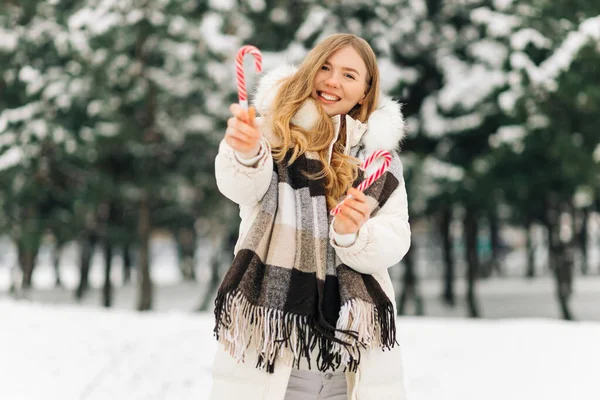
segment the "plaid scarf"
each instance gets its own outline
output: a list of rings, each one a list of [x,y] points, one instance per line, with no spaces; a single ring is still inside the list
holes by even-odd
[[[214,311],[216,321],[214,332],[217,339],[235,359],[243,361],[248,346],[254,346],[258,354],[257,368],[273,373],[277,357],[298,369],[303,356],[311,366],[311,351],[318,348],[316,364],[319,371],[341,368],[355,372],[360,361],[361,349],[382,347],[388,349],[397,344],[393,304],[375,279],[371,275],[358,273],[340,261],[329,241],[329,227],[332,219],[326,206],[324,179],[310,180],[303,173],[314,174],[322,169],[322,163],[307,152],[288,167],[289,156],[280,163],[275,162],[271,183],[260,205],[260,209],[218,290]],[[401,180],[402,168],[395,153],[392,163],[384,175],[365,191],[371,203],[376,203],[372,215],[386,202]],[[357,156],[360,145],[351,149],[351,155]],[[363,172],[359,170],[358,184],[363,178]]]

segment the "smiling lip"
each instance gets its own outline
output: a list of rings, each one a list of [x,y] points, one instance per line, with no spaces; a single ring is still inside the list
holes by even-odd
[[[338,96],[322,91],[318,91],[317,94],[320,100],[326,104],[332,104],[337,102],[342,99]],[[330,98],[329,99],[322,96],[325,95]]]

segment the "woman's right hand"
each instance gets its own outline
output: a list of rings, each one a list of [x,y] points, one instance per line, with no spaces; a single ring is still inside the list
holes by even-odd
[[[254,108],[250,107],[247,111],[239,105],[234,103],[229,107],[233,117],[229,118],[227,122],[227,127],[225,135],[225,141],[243,158],[248,159],[254,157],[259,153],[261,136],[260,130],[255,118]]]

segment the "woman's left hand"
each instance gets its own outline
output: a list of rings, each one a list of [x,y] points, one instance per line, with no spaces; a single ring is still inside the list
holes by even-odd
[[[349,197],[346,198],[340,208],[340,212],[334,217],[333,227],[336,233],[341,234],[346,234],[357,233],[362,226],[370,218],[371,211],[366,201],[366,195],[355,188],[351,188],[348,192]]]

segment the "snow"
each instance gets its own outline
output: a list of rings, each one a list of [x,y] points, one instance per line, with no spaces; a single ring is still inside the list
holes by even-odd
[[[167,46],[166,48],[170,49],[170,53],[177,57],[179,62],[190,62],[196,52],[196,47],[191,43],[180,43],[173,41],[164,41],[164,45]]]
[[[427,135],[431,137],[441,137],[448,133],[457,132],[478,128],[483,122],[483,115],[477,112],[474,112],[460,116],[456,118],[446,118],[438,112],[437,100],[433,94],[425,99],[421,108],[420,112],[424,130]]]
[[[490,70],[480,64],[476,64],[472,66],[462,65],[458,66],[458,60],[448,57],[441,60],[443,64],[442,68],[446,69],[446,83],[439,93],[439,104],[446,110],[451,110],[457,105],[466,110],[472,110],[478,106],[488,98],[494,90],[499,88],[506,84],[506,78],[504,73],[498,70]]]
[[[213,51],[217,53],[228,54],[234,54],[240,46],[239,43],[238,38],[232,35],[225,35],[221,33],[224,22],[222,15],[212,12],[207,12],[202,20],[200,27],[200,31],[204,38],[211,38],[206,41],[206,45]],[[224,4],[227,2],[221,2]]]
[[[216,10],[229,11],[233,9],[236,5],[234,0],[209,0],[209,7]]]
[[[144,13],[139,9],[135,9],[131,11],[126,15],[125,19],[128,24],[133,25],[140,21],[144,18]]]
[[[550,47],[551,43],[550,39],[546,38],[538,31],[534,29],[530,28],[526,28],[518,31],[512,35],[510,39],[511,47],[516,50],[523,51],[526,47],[530,43],[539,48],[546,48]]]
[[[252,10],[254,12],[260,12],[264,11],[266,7],[265,0],[248,0],[248,2],[247,2],[249,6]]]
[[[47,137],[48,133],[48,121],[41,119],[37,119],[30,121],[27,126],[27,129],[31,131],[36,136],[40,139],[44,139]]]
[[[198,115],[193,115],[188,118],[184,123],[185,130],[191,132],[205,132],[214,130],[215,126],[215,123],[213,119],[205,115],[201,114],[196,114]]]
[[[394,63],[388,58],[379,58],[377,62],[380,74],[380,83],[381,89],[384,93],[388,92],[396,86],[401,79],[404,80],[403,73],[404,71]]]
[[[540,129],[548,127],[550,125],[550,121],[548,117],[546,115],[538,114],[532,114],[534,115],[529,116],[527,120],[527,125],[531,130],[536,129]]]
[[[600,163],[600,144],[598,144],[594,150],[593,154],[593,158],[596,163]]]
[[[120,124],[116,123],[108,122],[100,122],[96,124],[96,129],[95,131],[99,134],[106,137],[113,137],[119,134],[121,128]]]
[[[498,97],[498,102],[501,108],[505,113],[509,114],[513,112],[518,99],[518,97],[515,90],[508,90],[501,93]]]
[[[150,10],[149,20],[155,27],[159,27],[165,24],[167,20],[167,16],[163,13],[157,10]]]
[[[159,88],[174,97],[184,98],[188,96],[197,89],[197,85],[195,82],[183,79],[179,76],[172,76],[166,71],[160,68],[146,67],[146,73],[149,79],[153,81]]]
[[[494,0],[493,3],[495,8],[501,11],[505,11],[512,5],[513,1],[514,0]]]
[[[581,209],[585,207],[590,207],[593,203],[594,199],[593,192],[593,188],[586,185],[578,187],[576,192],[573,198],[573,204],[576,208]]]
[[[0,171],[2,171],[12,167],[20,163],[23,158],[23,150],[18,147],[12,147],[5,152],[0,155]]]
[[[486,7],[481,7],[471,11],[471,18],[474,23],[479,23],[487,26],[487,33],[493,37],[499,37],[508,36],[512,31],[515,28],[521,24],[521,19],[518,17],[513,15],[509,15],[493,11]]]
[[[297,40],[304,41],[320,29],[323,29],[323,26],[327,18],[330,14],[330,11],[324,8],[318,7],[314,7],[309,13],[306,18],[305,22],[301,25],[297,31],[295,36]]]
[[[157,399],[200,400],[207,399],[212,384],[211,367],[217,344],[212,334],[213,314],[194,314],[177,311],[141,313],[129,311],[109,311],[73,306],[55,306],[0,300],[0,313],[5,321],[11,321],[11,328],[0,331],[0,376],[7,377],[0,386],[0,398],[15,400],[59,399],[63,400],[138,399]],[[596,365],[600,352],[597,340],[600,334],[600,323],[573,323],[545,320],[515,320],[477,321],[405,317],[398,319],[398,338],[402,351],[407,395],[412,400],[500,400],[561,399],[596,400],[600,394],[596,379]]]
[[[495,68],[501,69],[508,56],[508,49],[501,43],[493,40],[483,39],[477,42],[476,42],[469,46],[468,51],[477,59],[485,62],[489,65]]]
[[[8,31],[4,29],[0,28],[0,51],[8,53],[13,51],[17,48],[19,37],[17,33],[15,32]]]
[[[99,4],[96,9],[83,8],[70,17],[69,22],[70,29],[87,29],[94,36],[99,36],[107,33],[110,29],[121,26],[124,19],[124,16],[116,12],[108,11],[112,8],[110,2],[104,1]]]
[[[289,17],[288,13],[285,9],[277,7],[278,8],[273,8],[270,12],[270,20],[275,23],[282,24],[286,23],[289,19]]]
[[[504,144],[512,145],[516,149],[518,148],[519,144],[521,144],[527,133],[527,130],[523,127],[519,125],[508,125],[499,128],[497,132],[489,137],[489,143],[492,148],[496,148]]]
[[[448,163],[443,162],[436,158],[431,156],[427,157],[423,165],[423,169],[426,174],[430,177],[436,179],[446,179],[452,181],[459,182],[463,179],[464,175],[464,170],[461,168]]]
[[[541,63],[539,67],[534,64],[524,53],[516,52],[511,58],[511,63],[514,68],[524,69],[533,83],[542,86],[551,91],[557,90],[558,87],[556,81],[560,74],[568,70],[571,64],[581,49],[587,44],[600,40],[600,16],[596,17],[590,18],[582,22],[576,31],[569,32],[566,38],[548,59]],[[547,43],[544,40],[541,44],[547,47]],[[517,45],[521,44],[517,41]]]
[[[49,83],[44,90],[42,96],[46,99],[52,99],[57,97],[65,92],[66,88],[65,82],[59,81],[55,81],[50,83]]]
[[[171,35],[176,36],[184,34],[188,26],[187,22],[184,17],[180,16],[174,16],[171,20],[168,27],[168,33]]]
[[[12,109],[6,109],[0,113],[0,134],[7,129],[9,123],[16,123],[26,121],[32,119],[35,114],[40,111],[41,107],[41,102],[32,102],[20,107]]]
[[[409,0],[410,7],[409,8],[408,12],[410,12],[413,16],[418,17],[422,17],[426,15],[427,13],[427,3],[423,0]]]
[[[19,71],[18,77],[22,82],[29,83],[33,81],[38,80],[40,79],[41,75],[38,70],[35,69],[28,65],[22,67]]]

